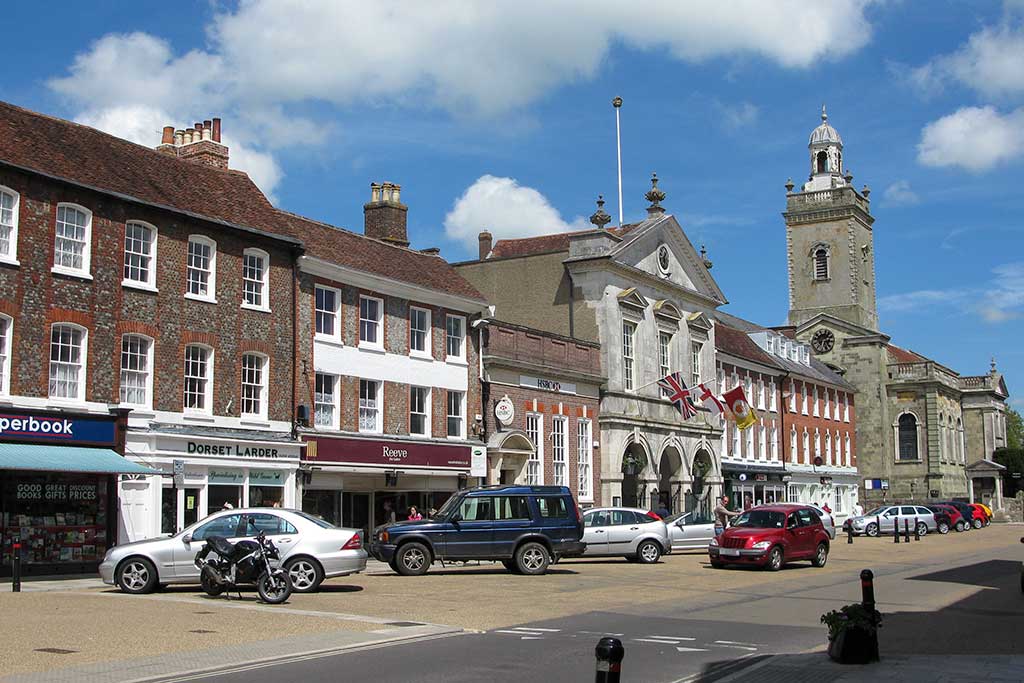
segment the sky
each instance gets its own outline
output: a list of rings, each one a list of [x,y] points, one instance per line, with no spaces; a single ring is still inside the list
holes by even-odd
[[[894,341],[968,375],[986,373],[993,356],[1013,392],[1024,376],[1024,201],[1019,179],[1024,160],[1024,1],[986,2],[851,0],[840,3],[648,0],[644,5],[600,0],[301,2],[116,3],[19,3],[4,9],[8,31],[0,45],[0,100],[91,125],[141,144],[158,145],[161,129],[220,116],[233,167],[248,172],[278,207],[359,231],[371,181],[401,183],[414,248],[438,247],[451,262],[476,257],[478,232],[487,227],[497,240],[583,228],[601,193],[617,218],[614,96],[621,96],[624,221],[643,219],[650,174],[657,171],[667,210],[675,215],[695,245],[706,244],[714,276],[730,301],[725,310],[769,326],[786,322],[787,292],[783,212],[787,177],[799,184],[809,170],[807,140],[824,104],[844,143],[844,162],[858,187],[870,185],[881,327]]]

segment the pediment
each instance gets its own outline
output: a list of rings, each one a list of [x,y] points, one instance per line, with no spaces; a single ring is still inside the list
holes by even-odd
[[[703,332],[705,334],[711,330],[712,326],[712,322],[708,316],[702,312],[696,312],[691,314],[687,318],[687,325],[692,330]]]
[[[655,315],[669,321],[677,323],[682,320],[684,316],[683,312],[670,301],[664,299],[658,301],[654,304],[653,309]]]
[[[641,312],[647,309],[647,301],[639,293],[635,287],[631,287],[624,290],[618,294],[618,298],[620,305],[635,309]]]

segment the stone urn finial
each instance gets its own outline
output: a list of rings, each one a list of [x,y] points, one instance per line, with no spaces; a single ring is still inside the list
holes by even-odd
[[[589,221],[599,229],[603,230],[607,224],[611,222],[611,216],[603,209],[605,202],[603,199],[603,195],[599,195],[596,203],[597,205],[597,209],[595,213],[591,215]]]
[[[651,183],[653,187],[645,194],[645,198],[652,204],[646,209],[650,215],[664,213],[665,209],[660,204],[666,197],[666,193],[658,188],[658,184],[659,180],[656,173],[652,173]]]
[[[704,244],[701,244],[700,255],[703,263],[707,270],[711,270],[713,266],[713,262],[707,258],[707,252]]]

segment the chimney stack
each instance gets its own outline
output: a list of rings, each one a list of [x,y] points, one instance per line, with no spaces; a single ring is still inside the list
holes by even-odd
[[[364,205],[364,234],[369,237],[389,242],[404,247],[408,247],[409,243],[407,235],[407,217],[408,207],[400,203],[400,195],[401,185],[389,182],[371,183],[371,201]]]
[[[478,236],[479,246],[479,260],[484,260],[488,258],[492,250],[493,242],[493,235],[485,229],[486,230],[480,232]]]
[[[221,143],[221,118],[213,118],[199,122],[195,122],[193,126],[185,129],[176,129],[172,126],[164,126],[161,143],[156,149],[165,154],[223,169],[228,169],[229,149]]]

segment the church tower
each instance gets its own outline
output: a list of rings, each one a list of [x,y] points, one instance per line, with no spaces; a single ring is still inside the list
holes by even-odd
[[[820,125],[812,131],[809,142],[810,176],[798,192],[791,179],[787,184],[787,207],[783,215],[786,221],[789,292],[789,324],[798,327],[821,314],[832,316],[866,332],[878,331],[876,304],[873,240],[869,198],[870,190],[865,186],[860,193],[852,187],[853,175],[844,167],[842,138],[830,123],[823,105]]]

